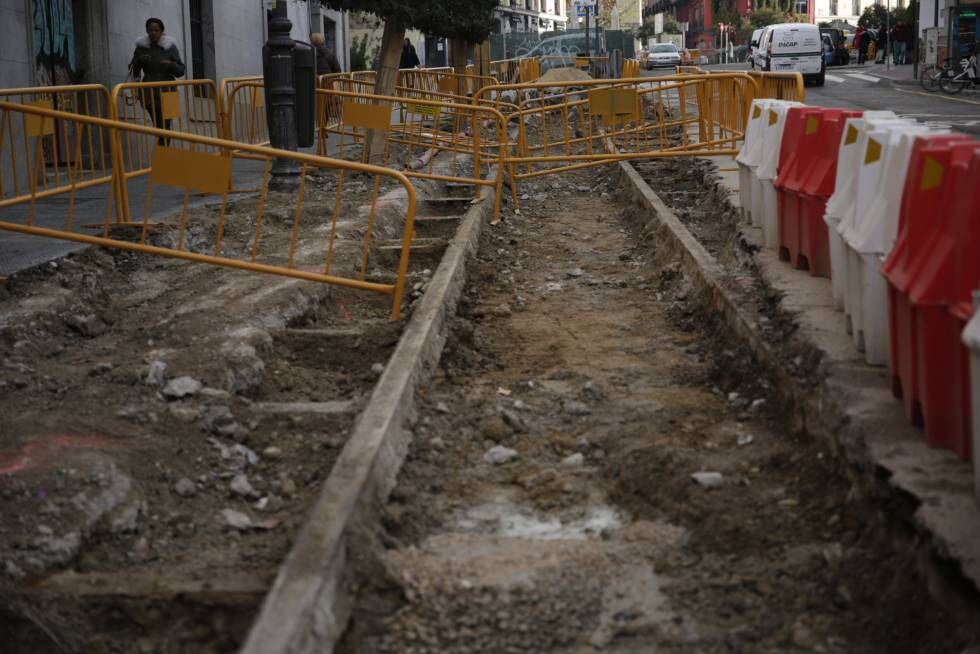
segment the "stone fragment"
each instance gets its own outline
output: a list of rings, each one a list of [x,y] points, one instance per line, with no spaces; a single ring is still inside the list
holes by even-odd
[[[507,463],[519,457],[519,453],[515,450],[499,445],[492,448],[484,454],[484,461],[495,465],[499,465]]]
[[[200,381],[194,379],[188,376],[184,376],[175,379],[166,384],[162,392],[165,398],[169,400],[176,400],[195,395],[202,389],[203,385]]]

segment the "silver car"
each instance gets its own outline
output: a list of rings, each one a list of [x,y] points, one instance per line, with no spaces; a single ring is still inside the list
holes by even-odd
[[[648,56],[647,63],[647,68],[652,69],[658,67],[673,67],[681,64],[681,56],[676,46],[671,43],[662,43],[654,45]]]

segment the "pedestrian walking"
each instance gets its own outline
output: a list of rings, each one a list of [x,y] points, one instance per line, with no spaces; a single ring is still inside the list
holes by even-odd
[[[185,66],[182,60],[175,40],[165,34],[165,24],[158,18],[148,18],[145,24],[146,35],[136,39],[134,54],[129,66],[129,74],[135,81],[150,82],[172,81],[185,74]],[[162,104],[162,92],[173,91],[172,87],[156,86],[141,89],[138,98],[145,112],[149,114],[155,127],[169,130],[172,120],[164,118]],[[166,146],[168,139],[159,136],[157,143]]]
[[[899,22],[891,29],[890,38],[892,44],[893,58],[893,63],[897,66],[905,63],[905,57],[906,43],[908,36],[907,34],[908,30],[904,22]]]
[[[866,63],[868,50],[872,40],[872,36],[869,30],[863,30],[860,35],[859,50],[859,63],[862,64]]]
[[[313,33],[310,38],[316,52],[316,71],[318,75],[327,74],[334,74],[343,72],[338,59],[333,51],[327,47],[324,35],[321,33]]]
[[[399,67],[401,69],[410,69],[419,67],[421,64],[415,48],[412,44],[410,40],[406,37],[404,44]]]
[[[857,54],[857,63],[859,64],[863,63],[861,56],[861,46],[862,38],[865,32],[864,28],[859,26],[856,31],[852,42],[853,48]]]
[[[885,29],[879,29],[875,38],[876,50],[876,58],[875,63],[885,63],[887,55],[887,35]]]

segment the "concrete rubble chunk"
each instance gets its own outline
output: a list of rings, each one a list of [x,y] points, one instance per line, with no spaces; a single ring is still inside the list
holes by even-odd
[[[145,384],[155,386],[163,386],[166,381],[166,372],[168,367],[166,363],[162,361],[156,360],[150,364],[145,380]]]
[[[230,489],[233,494],[242,497],[249,498],[257,496],[258,494],[250,482],[247,476],[243,474],[237,474],[230,483]]]
[[[720,487],[723,483],[723,474],[716,472],[702,471],[691,474],[691,479],[704,488],[715,488]]]
[[[180,479],[175,485],[174,489],[177,495],[184,498],[193,497],[197,492],[197,487],[195,483],[186,477]]]
[[[227,508],[220,511],[225,525],[231,528],[241,531],[246,531],[253,528],[253,521],[247,514],[231,509]]]
[[[203,388],[203,383],[188,376],[183,376],[170,381],[164,388],[162,392],[164,396],[169,400],[176,400],[195,395]]]
[[[507,463],[519,457],[519,453],[515,450],[499,445],[492,448],[484,454],[484,461],[495,465],[499,465]]]

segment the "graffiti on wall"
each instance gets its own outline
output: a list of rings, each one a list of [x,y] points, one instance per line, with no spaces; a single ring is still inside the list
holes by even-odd
[[[76,60],[73,6],[72,0],[33,0],[34,54],[38,85],[48,85],[69,84],[74,76]]]

